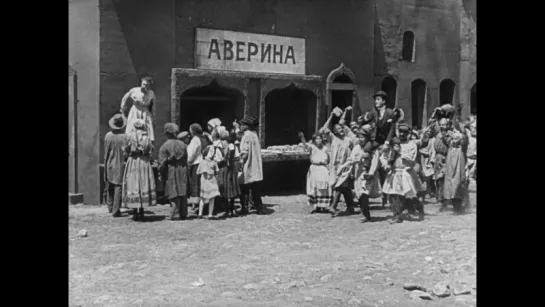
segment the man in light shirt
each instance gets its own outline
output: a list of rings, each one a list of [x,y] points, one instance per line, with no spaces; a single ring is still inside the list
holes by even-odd
[[[251,193],[258,215],[263,214],[263,206],[261,196],[260,186],[263,179],[263,169],[261,153],[261,148],[259,138],[255,130],[258,124],[256,119],[246,115],[240,122],[240,127],[243,132],[240,148],[241,156],[241,160],[243,164],[243,184],[241,185],[241,189],[244,201],[243,201],[241,213],[246,215],[248,212],[248,201]]]

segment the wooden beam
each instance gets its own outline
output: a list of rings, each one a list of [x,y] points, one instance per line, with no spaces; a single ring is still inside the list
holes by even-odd
[[[329,85],[329,89],[332,90],[349,90],[351,91],[356,90],[357,86],[356,84],[346,83],[332,83]]]
[[[180,96],[180,100],[202,101],[232,101],[234,100],[228,97],[216,97],[198,96],[190,96],[192,97],[185,96],[187,97],[182,96],[181,98]]]

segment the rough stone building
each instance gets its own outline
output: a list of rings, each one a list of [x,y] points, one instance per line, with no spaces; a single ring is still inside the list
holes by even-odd
[[[353,106],[356,114],[372,107],[372,93],[382,86],[397,96],[391,101],[403,108],[411,121],[411,110],[416,109],[414,118],[425,118],[425,112],[439,103],[441,81],[450,80],[451,96],[444,94],[445,100],[459,101],[466,105],[470,99],[468,92],[475,80],[474,23],[467,13],[461,0],[423,0],[419,1],[383,0],[219,0],[69,0],[70,35],[69,64],[77,71],[79,87],[78,100],[78,167],[79,186],[88,204],[100,203],[101,185],[100,165],[103,161],[103,139],[108,130],[108,119],[119,110],[121,98],[131,88],[139,85],[139,79],[144,76],[152,76],[157,100],[154,108],[156,139],[158,146],[164,142],[162,127],[166,122],[175,121],[185,130],[192,121],[203,123],[212,116],[219,116],[229,126],[233,119],[249,114],[259,119],[262,146],[297,143],[297,131],[302,130],[308,135],[324,122],[329,111],[336,106]],[[227,56],[225,49],[227,36],[241,38],[232,48],[237,59],[223,68],[211,70],[210,51],[208,62],[196,37],[208,30],[214,30],[205,38],[212,47],[214,38],[221,41],[217,56]],[[270,53],[274,64],[280,45],[304,40],[304,48],[296,47],[292,65],[263,64],[267,69],[260,71],[242,63],[252,55],[267,59],[265,49],[268,40],[272,40]],[[291,60],[287,44],[278,59],[283,58],[284,64]],[[407,30],[413,33],[412,47],[403,52],[403,40],[411,42]],[[412,91],[417,99],[426,103],[412,104]],[[400,60],[404,52],[407,61]],[[252,50],[251,44],[260,50]]]
[[[471,112],[476,113],[476,0],[382,0],[376,2],[375,27],[375,89],[382,89],[389,93],[390,99],[388,105],[401,107],[405,112],[405,120],[414,126],[424,126],[432,110],[436,107],[446,103],[460,103],[462,107],[462,117],[467,117]]]

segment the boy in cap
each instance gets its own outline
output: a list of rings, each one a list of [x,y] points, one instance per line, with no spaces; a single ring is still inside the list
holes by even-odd
[[[104,177],[106,188],[107,199],[106,202],[109,213],[113,213],[113,217],[121,217],[122,189],[125,155],[124,146],[125,134],[123,130],[126,125],[126,118],[121,114],[115,114],[109,121],[109,126],[113,129],[106,134],[104,142],[105,142]]]

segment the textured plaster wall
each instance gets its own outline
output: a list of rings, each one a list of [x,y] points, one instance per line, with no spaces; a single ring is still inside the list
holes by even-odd
[[[84,193],[85,203],[98,205],[100,197],[98,193],[99,187],[99,168],[98,170],[100,141],[99,122],[99,22],[98,0],[69,0],[69,63],[78,72],[78,122],[79,126],[78,147],[79,192]]]

